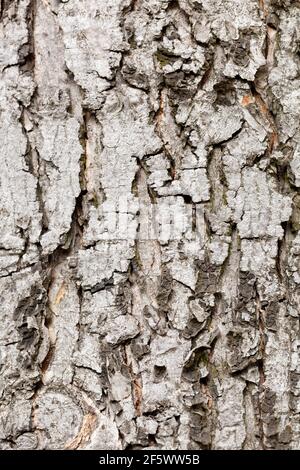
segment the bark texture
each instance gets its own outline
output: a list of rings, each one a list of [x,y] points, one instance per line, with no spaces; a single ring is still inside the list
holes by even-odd
[[[0,225],[1,367],[0,440],[2,449],[300,449],[300,339],[299,335],[300,269],[300,160],[299,134],[300,96],[300,1],[286,0],[0,0],[0,52]]]

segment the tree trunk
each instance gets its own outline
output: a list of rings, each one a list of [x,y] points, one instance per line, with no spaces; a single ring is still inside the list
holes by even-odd
[[[300,448],[299,273],[300,240],[299,59],[300,1],[285,0],[1,0],[0,54],[1,168],[0,178],[1,370],[0,440],[2,449],[292,449]]]

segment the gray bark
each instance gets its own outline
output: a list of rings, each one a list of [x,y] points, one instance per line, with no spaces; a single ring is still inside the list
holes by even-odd
[[[300,176],[299,121],[300,107],[299,50],[300,2],[287,0],[2,0],[0,34],[0,215],[1,374],[0,449],[300,449],[300,340],[299,336]]]

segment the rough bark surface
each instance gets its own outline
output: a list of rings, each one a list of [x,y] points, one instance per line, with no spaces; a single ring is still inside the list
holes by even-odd
[[[300,276],[300,170],[299,124],[300,106],[300,1],[286,0],[0,0],[0,52],[0,225],[1,367],[0,440],[2,449],[300,449],[300,343],[299,328]]]

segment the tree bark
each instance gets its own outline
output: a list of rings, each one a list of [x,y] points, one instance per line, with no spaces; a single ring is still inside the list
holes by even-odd
[[[300,381],[299,342],[300,170],[299,127],[300,102],[299,55],[300,1],[287,0],[2,0],[0,35],[0,141],[1,171],[0,176],[1,366],[0,449],[296,449],[300,447]]]

